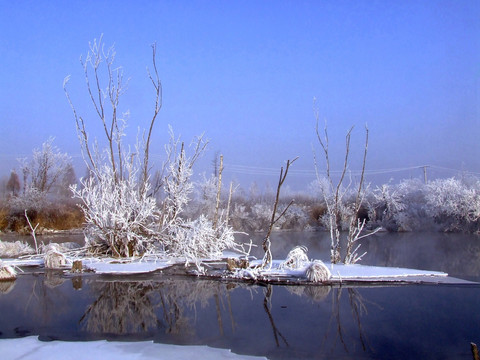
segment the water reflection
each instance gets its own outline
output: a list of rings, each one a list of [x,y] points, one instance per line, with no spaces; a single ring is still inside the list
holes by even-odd
[[[184,279],[169,279],[158,281],[153,280],[132,282],[114,281],[103,282],[99,281],[92,283],[90,290],[99,295],[88,307],[80,320],[82,329],[92,333],[104,333],[120,335],[154,332],[161,330],[168,334],[180,335],[186,337],[195,335],[195,315],[198,311],[197,307],[204,308],[213,300],[216,308],[216,320],[219,332],[224,333],[224,321],[221,309],[227,303],[230,315],[230,321],[234,329],[235,324],[231,310],[229,293],[235,286],[215,281],[203,280],[195,281]]]
[[[12,281],[0,281],[0,293],[4,294],[8,294],[14,288],[15,284],[15,280],[10,280]]]
[[[432,349],[445,358],[470,358],[470,342],[480,342],[480,314],[478,310],[479,286],[407,286],[383,287],[264,286],[163,274],[140,277],[103,277],[91,274],[65,276],[60,272],[50,271],[42,273],[32,270],[21,274],[14,283],[0,283],[0,339],[38,334],[42,339],[91,340],[103,339],[142,340],[180,344],[201,344],[232,349],[236,353],[265,356],[269,358],[354,358],[358,359],[381,358],[432,358]],[[387,235],[373,238],[363,244],[368,253],[364,263],[374,265],[402,266],[445,271],[462,278],[470,274],[475,279],[480,279],[480,242],[478,238],[452,235],[405,234]],[[321,258],[324,251],[328,257],[328,246],[313,244],[316,234],[303,237],[289,233],[288,244],[276,243],[279,256],[296,244],[307,242],[310,258]]]
[[[271,312],[272,294],[272,285],[268,284],[265,290],[265,295],[263,303],[264,308],[270,322],[272,328],[273,334],[277,347],[280,347],[280,340],[288,347],[289,345],[287,340],[277,327],[274,319]]]

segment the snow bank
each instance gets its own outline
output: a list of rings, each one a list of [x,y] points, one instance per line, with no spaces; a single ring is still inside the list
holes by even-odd
[[[332,275],[332,280],[340,280],[344,279],[355,280],[362,280],[360,279],[368,280],[380,278],[393,278],[416,277],[420,276],[431,277],[447,277],[449,274],[442,272],[421,270],[404,268],[388,267],[370,266],[355,264],[350,265],[338,264],[329,264],[328,266]]]
[[[447,273],[435,271],[421,270],[404,268],[373,266],[354,264],[338,264],[324,263],[330,272],[328,279],[324,277],[316,282],[328,284],[332,284],[346,282],[397,282],[420,283],[453,283],[458,284],[466,281],[449,277]],[[292,284],[299,283],[305,283],[308,279],[308,272],[310,268],[315,262],[307,262],[296,268],[289,268],[282,266],[284,262],[277,260],[273,260],[270,268],[262,269],[258,267],[262,264],[260,260],[255,260],[250,263],[251,269],[239,269],[231,277],[250,279],[276,283],[287,283]]]
[[[98,274],[116,274],[120,275],[149,273],[172,266],[174,263],[167,260],[145,261],[124,261],[116,259],[105,259],[103,260],[83,260],[83,265],[87,270],[91,270]]]
[[[153,343],[152,341],[132,342],[111,342],[105,341],[75,342],[57,341],[45,342],[39,341],[37,337],[32,336],[28,337],[15,339],[0,339],[0,353],[3,359],[22,359],[26,360],[49,359],[62,359],[66,360],[83,358],[87,354],[90,359],[115,360],[166,359],[172,360],[189,359],[195,358],[196,360],[205,359],[266,359],[264,358],[234,354],[229,349],[218,349],[205,346],[185,346]]]

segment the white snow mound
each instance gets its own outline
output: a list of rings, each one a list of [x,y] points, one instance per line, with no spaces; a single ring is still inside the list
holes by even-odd
[[[53,341],[47,342],[39,341],[37,337],[32,336],[28,337],[15,339],[0,339],[0,352],[2,359],[20,359],[24,360],[55,359],[71,360],[82,359],[88,354],[87,358],[91,359],[114,360],[132,360],[165,359],[173,360],[194,359],[198,360],[205,359],[266,359],[264,358],[251,356],[239,355],[233,353],[228,349],[219,349],[206,346],[185,346],[153,343],[152,341],[132,342],[111,342],[102,340],[98,341],[81,342]]]

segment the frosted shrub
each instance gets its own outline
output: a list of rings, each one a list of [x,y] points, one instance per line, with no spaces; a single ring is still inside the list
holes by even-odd
[[[469,224],[476,221],[480,218],[480,201],[477,190],[468,187],[458,179],[452,178],[447,179],[441,179],[430,182],[427,186],[426,205],[428,211],[437,223],[441,223],[445,231],[455,231],[467,229]]]
[[[248,210],[246,205],[235,203],[233,207],[232,211],[230,215],[230,222],[233,228],[237,230],[248,230],[253,227],[251,215]]]
[[[153,66],[152,71],[147,69],[149,79],[153,86],[154,94],[154,105],[149,125],[138,138],[134,153],[129,152],[130,146],[123,143],[130,111],[121,111],[120,100],[128,85],[124,82],[122,67],[114,66],[116,52],[113,46],[106,49],[101,38],[90,43],[89,50],[85,58],[81,58],[88,93],[99,122],[104,127],[107,146],[103,152],[99,150],[97,142],[89,137],[86,122],[73,105],[67,87],[70,77],[65,77],[64,90],[74,116],[83,157],[89,171],[90,178],[82,180],[82,188],[71,186],[74,196],[80,200],[86,223],[85,232],[86,244],[94,254],[127,257],[141,255],[145,253],[166,256],[183,257],[198,264],[200,257],[217,256],[225,247],[233,244],[233,233],[228,226],[209,222],[204,216],[192,221],[185,215],[193,194],[192,176],[194,163],[203,153],[208,143],[201,134],[190,143],[191,155],[187,156],[184,143],[174,136],[173,129],[169,127],[170,140],[166,147],[166,157],[161,170],[155,178],[153,191],[150,176],[152,166],[149,153],[155,122],[162,105],[162,86],[156,66],[156,45],[152,44]],[[154,198],[161,189],[163,194],[158,194],[159,205]]]
[[[251,213],[254,230],[260,230],[264,229],[269,226],[268,225],[271,217],[271,205],[270,205],[263,203],[256,203],[258,204],[254,204],[251,208]]]
[[[15,197],[10,200],[10,205],[11,209],[18,211],[24,211],[25,209],[37,211],[41,211],[47,207],[49,203],[46,197],[47,194],[38,190],[37,188],[28,185],[25,189],[24,193],[19,196]]]
[[[298,246],[294,248],[293,248],[288,254],[285,260],[280,266],[280,268],[297,269],[301,268],[306,265],[305,264],[309,262],[308,256],[307,255],[308,249],[304,246]]]
[[[306,275],[308,280],[314,282],[323,282],[329,280],[331,277],[331,273],[327,266],[320,260],[316,260],[311,263],[311,265],[307,268],[306,273]]]
[[[201,215],[198,219],[191,221],[183,221],[173,228],[174,232],[168,236],[166,243],[166,247],[169,255],[173,257],[178,257],[185,258],[186,263],[191,262],[195,263],[201,271],[200,265],[201,259],[210,258],[217,258],[221,257],[223,251],[228,248],[234,248],[236,245],[233,232],[231,228],[227,226],[220,226],[216,229],[214,229],[211,222],[205,216]]]
[[[116,256],[130,256],[142,254],[154,241],[155,230],[157,226],[156,222],[158,218],[155,200],[147,195],[149,187],[146,183],[147,191],[139,192],[135,175],[121,180],[115,180],[111,167],[103,166],[97,174],[96,178],[90,178],[82,181],[83,189],[78,189],[76,185],[71,187],[75,197],[81,200],[81,207],[85,216],[86,226],[85,230],[86,236],[86,245],[95,253],[101,253]]]
[[[307,211],[304,207],[297,205],[293,204],[279,221],[278,226],[282,229],[288,229],[303,230],[307,225],[309,220],[309,216]],[[282,211],[284,207],[280,207],[280,212]]]
[[[67,260],[65,255],[61,252],[59,247],[58,244],[56,244],[52,243],[52,244],[47,245],[44,250],[45,254],[44,259],[45,268],[50,269],[54,269],[61,268],[67,265]]]
[[[218,183],[218,178],[213,175],[207,178],[203,172],[201,181],[195,184],[196,196],[196,201],[198,205],[198,213],[204,214],[208,219],[213,219],[215,211],[215,206],[217,193]]]
[[[394,229],[395,231],[398,227],[397,221],[400,213],[404,211],[406,207],[403,201],[403,197],[397,188],[389,184],[383,184],[372,192],[373,199],[369,202],[370,208],[370,214],[371,220],[376,221],[382,226],[389,230]]]
[[[425,184],[419,179],[405,179],[400,182],[397,187],[399,196],[402,198],[402,201],[405,206],[403,210],[394,215],[399,231],[405,231],[424,230],[432,227],[431,217],[427,213],[425,206],[426,202],[425,198],[426,188]]]
[[[13,258],[23,255],[32,254],[36,252],[31,246],[24,242],[19,241],[11,242],[5,242],[0,240],[0,257]]]
[[[17,274],[14,268],[11,266],[3,264],[1,260],[0,261],[0,281],[8,281],[16,279],[16,276]]]

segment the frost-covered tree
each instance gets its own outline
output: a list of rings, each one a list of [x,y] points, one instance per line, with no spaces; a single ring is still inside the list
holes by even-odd
[[[357,251],[360,246],[356,243],[366,235],[361,235],[365,225],[365,220],[360,220],[358,215],[362,204],[366,195],[366,190],[364,186],[364,178],[368,145],[368,136],[369,132],[367,127],[365,127],[365,144],[363,158],[362,169],[359,181],[354,192],[354,200],[349,202],[345,201],[350,189],[352,182],[350,181],[347,186],[343,184],[346,178],[349,160],[351,134],[353,127],[348,131],[345,140],[345,155],[343,167],[338,182],[334,183],[330,169],[329,139],[326,124],[325,126],[323,136],[320,133],[318,125],[319,119],[319,114],[317,109],[315,109],[316,123],[316,133],[318,141],[323,151],[326,165],[326,176],[323,180],[319,173],[315,154],[314,152],[314,159],[318,182],[321,186],[321,190],[327,209],[326,216],[326,224],[330,232],[331,242],[331,263],[337,263],[341,261],[341,250],[340,246],[342,222],[348,223],[348,232],[346,240],[346,252],[342,261],[348,264],[357,262],[363,256],[358,256]]]
[[[95,139],[90,139],[87,130],[87,122],[77,111],[66,88],[69,78],[65,78],[64,87],[67,98],[72,108],[84,159],[90,176],[82,181],[82,189],[72,185],[73,194],[81,201],[85,216],[87,245],[95,253],[125,257],[154,252],[159,255],[185,258],[187,262],[194,261],[201,270],[199,262],[201,258],[216,256],[225,248],[234,246],[233,232],[223,219],[217,225],[206,218],[190,219],[184,214],[192,199],[193,183],[191,179],[195,162],[203,153],[208,142],[200,135],[188,147],[170,130],[170,141],[166,146],[166,157],[161,169],[151,181],[149,154],[153,128],[162,103],[162,88],[156,65],[156,46],[152,45],[153,72],[147,72],[153,86],[154,97],[152,116],[145,131],[133,147],[124,143],[126,126],[129,116],[129,111],[121,112],[120,99],[126,88],[122,69],[114,65],[115,47],[105,48],[101,39],[92,43],[86,57],[80,61],[84,70],[88,93],[99,122],[103,128],[107,147],[101,152]],[[106,78],[106,85],[101,84]]]
[[[146,131],[134,147],[135,153],[130,152],[132,147],[124,143],[125,131],[129,116],[129,110],[122,111],[120,101],[128,85],[124,80],[122,68],[115,65],[116,52],[114,47],[105,48],[101,37],[98,42],[94,40],[90,45],[86,56],[80,60],[85,76],[87,91],[99,122],[103,129],[107,145],[104,150],[100,150],[96,139],[90,139],[87,129],[87,122],[77,111],[66,88],[70,77],[65,77],[64,90],[73,112],[83,156],[90,176],[82,182],[83,189],[78,190],[76,185],[72,186],[73,194],[81,201],[86,221],[87,244],[95,251],[120,256],[128,256],[143,253],[151,242],[152,226],[159,217],[154,200],[148,197],[149,185],[149,149],[154,125],[162,103],[162,89],[156,66],[156,46],[152,44],[153,72],[147,71],[153,87],[154,96],[152,116]]]
[[[76,174],[74,169],[72,165],[70,164],[68,165],[64,173],[61,177],[58,183],[57,187],[57,191],[59,195],[65,198],[69,198],[72,194],[70,190],[70,186],[75,184],[78,182]]]
[[[53,144],[54,138],[50,137],[47,141],[43,143],[41,149],[35,148],[33,151],[31,159],[24,158],[19,160],[21,164],[22,173],[24,174],[24,188],[33,188],[42,193],[47,194],[60,179],[71,165],[71,158],[65,153],[63,153]]]
[[[23,192],[13,199],[11,203],[12,208],[20,210],[30,209],[41,210],[44,206],[48,204],[48,195],[53,193],[54,188],[61,182],[62,177],[71,166],[71,159],[66,153],[62,153],[53,143],[54,139],[50,138],[43,143],[41,148],[37,148],[33,150],[31,159],[27,158],[19,159],[23,176]]]
[[[139,193],[137,175],[134,171],[128,179],[115,179],[112,168],[106,165],[98,169],[97,176],[82,180],[82,188],[80,189],[75,185],[71,187],[75,197],[81,200],[81,207],[84,213],[86,222],[85,233],[86,244],[94,254],[106,254],[114,256],[125,257],[143,254],[155,241],[157,233],[156,231],[158,218],[155,199],[148,196],[146,191]],[[149,190],[147,182],[145,190]]]
[[[426,207],[428,212],[434,219],[437,223],[441,223],[444,231],[465,231],[469,229],[470,224],[478,221],[480,217],[480,195],[479,197],[480,184],[476,183],[472,186],[468,186],[460,180],[455,178],[439,179],[432,181],[427,184],[426,201]]]
[[[369,202],[370,211],[369,209],[370,220],[382,226],[388,230],[398,230],[399,214],[405,210],[406,206],[403,200],[404,198],[401,194],[398,188],[389,184],[384,184],[377,187],[371,194],[372,199]]]

